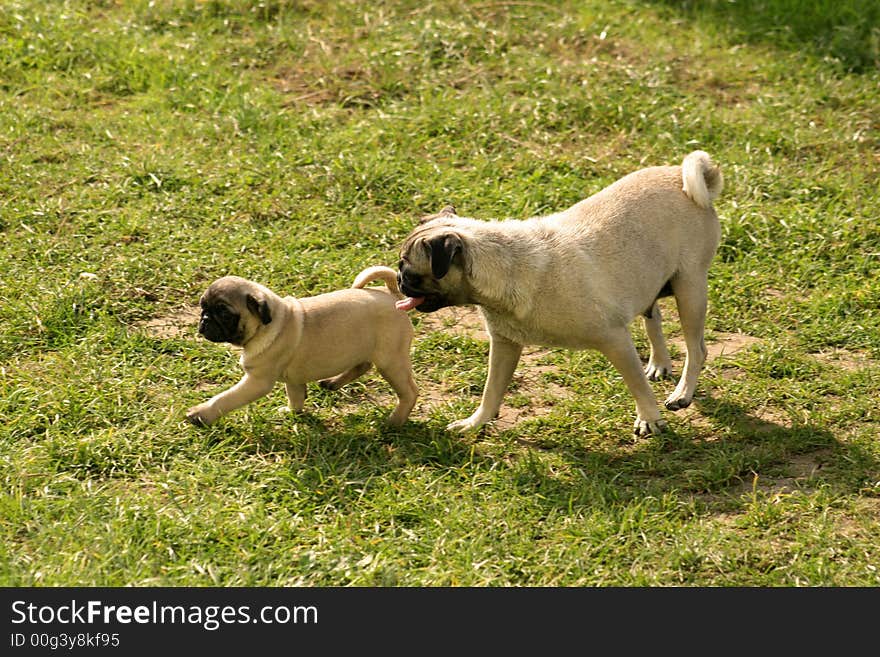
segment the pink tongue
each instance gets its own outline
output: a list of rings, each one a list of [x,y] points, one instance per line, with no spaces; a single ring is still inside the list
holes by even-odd
[[[423,297],[407,297],[403,299],[396,302],[396,308],[400,310],[407,311],[412,309],[416,307],[422,303],[426,299]]]

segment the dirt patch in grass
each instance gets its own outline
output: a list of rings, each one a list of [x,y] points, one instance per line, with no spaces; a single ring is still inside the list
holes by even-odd
[[[513,381],[516,388],[516,404],[512,405],[508,396],[492,426],[499,430],[511,428],[521,420],[549,414],[560,400],[571,398],[573,394],[568,388],[545,379],[547,374],[556,371],[557,367],[541,363],[542,359],[551,350],[536,346],[525,347]],[[489,338],[479,311],[473,307],[449,307],[433,313],[419,316],[419,324],[416,328],[415,345],[417,349],[419,340],[437,331],[488,343]],[[336,407],[340,414],[355,412],[364,404],[390,410],[397,401],[389,387],[372,369],[367,376],[375,378],[377,382],[375,386],[361,387],[348,387],[338,392],[340,404]],[[412,414],[412,419],[429,417],[433,411],[455,401],[462,401],[462,392],[438,381],[422,376],[416,371],[415,376],[419,389],[419,398]],[[479,402],[475,398],[472,411]]]
[[[842,369],[849,372],[859,371],[867,366],[875,365],[876,361],[872,360],[869,355],[863,352],[855,351],[839,348],[823,352],[815,353],[812,355],[824,364],[828,364]]]
[[[546,375],[558,371],[558,367],[542,363],[543,359],[552,350],[536,346],[525,347],[519,366],[514,375],[517,405],[513,406],[507,396],[493,425],[498,431],[515,427],[520,421],[549,414],[560,401],[572,398],[574,393],[564,386],[548,380]],[[421,317],[417,333],[425,334],[435,331],[443,331],[481,341],[489,341],[481,313],[474,307],[455,307],[445,309]],[[707,363],[726,356],[731,356],[760,342],[759,338],[741,333],[714,332],[707,340]],[[441,385],[431,381],[418,381],[423,394],[415,412],[447,403],[458,397],[460,392],[446,389]],[[678,414],[692,424],[709,429],[713,426],[694,406]],[[668,340],[683,354],[685,349],[684,340],[679,337]],[[673,359],[678,374],[683,364],[683,357]]]
[[[732,494],[748,494],[754,491],[767,495],[788,494],[798,490],[809,484],[823,466],[825,459],[830,456],[828,450],[820,450],[809,454],[800,454],[792,456],[787,463],[788,475],[779,477],[768,476],[757,473],[746,479],[738,486],[731,489]]]
[[[184,306],[166,315],[152,318],[142,322],[136,323],[136,326],[152,337],[160,339],[169,339],[185,337],[195,337],[197,333],[197,327],[200,315],[200,310],[198,306]]]
[[[559,401],[571,398],[574,394],[568,388],[548,380],[545,375],[557,371],[555,366],[542,364],[542,359],[552,350],[538,346],[526,346],[523,351],[520,362],[514,374],[513,382],[517,391],[517,405],[503,403],[498,416],[493,423],[493,427],[499,430],[509,429],[524,419],[539,417],[550,413]],[[482,316],[476,307],[447,307],[421,318],[418,333],[424,334],[440,331],[481,341],[488,342],[489,338]],[[460,393],[445,388],[435,382],[424,381],[419,383],[422,393],[421,406],[438,406],[456,399]]]
[[[483,319],[477,308],[469,306],[443,308],[433,313],[419,315],[419,325],[417,329],[417,333],[427,334],[433,331],[442,330],[451,334],[471,338],[477,340],[488,341],[489,337],[485,329]]]
[[[760,338],[741,333],[715,332],[706,337],[707,364],[726,356],[731,356],[761,342]],[[668,343],[675,346],[683,356],[685,352],[685,343],[683,338],[679,337],[668,338]],[[679,359],[672,359],[679,367],[683,362],[683,357]]]
[[[271,81],[274,86],[285,98],[284,103],[285,107],[306,107],[339,105],[343,107],[370,107],[380,100],[384,94],[379,73],[367,67],[347,65],[333,67],[329,69],[310,70],[303,68],[289,68],[281,70]]]
[[[868,528],[874,523],[874,519],[880,518],[880,498],[864,497],[853,502],[853,510],[845,511],[837,518],[836,525],[838,532],[850,540],[872,540],[868,537],[873,533],[873,528]]]
[[[783,496],[812,488],[817,474],[831,457],[830,450],[820,450],[807,454],[798,454],[791,457],[786,464],[787,473],[782,476],[771,476],[760,473],[753,473],[743,477],[739,484],[733,485],[722,493],[703,493],[694,496],[711,507],[717,505],[725,506],[731,495],[736,498],[758,493],[763,497]],[[735,523],[742,513],[719,512],[715,519],[727,523]]]

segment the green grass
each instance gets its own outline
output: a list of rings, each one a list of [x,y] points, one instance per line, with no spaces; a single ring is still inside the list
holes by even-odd
[[[830,3],[756,2],[343,2],[225,1],[43,2],[11,0],[0,9],[0,493],[0,585],[232,585],[877,586],[880,557],[880,222],[878,5],[855,0]],[[615,370],[596,352],[551,351],[521,365],[505,405],[522,412],[517,422],[465,437],[445,433],[444,425],[474,410],[485,378],[487,343],[416,319],[413,364],[425,397],[400,431],[381,425],[390,405],[387,385],[375,373],[335,395],[311,386],[304,417],[281,415],[282,389],[202,431],[184,423],[184,410],[238,379],[235,353],[197,337],[194,322],[164,334],[150,327],[193,306],[211,280],[229,272],[257,280],[281,293],[304,296],[347,286],[365,265],[396,263],[398,246],[419,217],[450,202],[470,217],[523,217],[564,208],[641,165],[677,163],[693,148],[707,149],[724,168],[727,188],[718,203],[724,237],[710,275],[709,346],[741,331],[755,340],[707,364],[692,410],[666,415],[671,433],[632,440],[633,403]],[[667,326],[676,333],[674,306],[667,304]],[[654,385],[661,400],[674,383]]]

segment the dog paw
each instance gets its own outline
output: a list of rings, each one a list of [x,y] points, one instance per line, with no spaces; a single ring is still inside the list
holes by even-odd
[[[661,419],[651,422],[637,418],[635,421],[633,431],[636,436],[644,436],[662,434],[668,427],[667,422]]]
[[[217,418],[217,414],[203,404],[202,405],[194,406],[187,410],[186,419],[195,426],[202,427],[208,426],[214,422]]]
[[[691,398],[681,397],[670,397],[665,400],[664,404],[667,409],[671,411],[677,411],[686,408],[691,404],[692,400]]]
[[[385,422],[386,426],[393,428],[399,428],[403,426],[406,422],[407,418],[403,418],[397,417],[393,414],[386,418]]]
[[[186,415],[187,421],[193,425],[199,427],[203,427],[208,425],[200,415],[197,411],[189,410]]]
[[[189,423],[197,427],[202,427],[206,426],[204,422],[199,418],[197,414],[193,414],[187,413],[186,418]]]
[[[475,431],[481,427],[483,423],[475,421],[471,418],[468,418],[456,421],[451,423],[446,426],[446,431],[456,433],[466,433]]]
[[[658,381],[662,379],[669,378],[672,376],[672,368],[671,364],[657,364],[650,361],[645,368],[646,377],[651,381]]]

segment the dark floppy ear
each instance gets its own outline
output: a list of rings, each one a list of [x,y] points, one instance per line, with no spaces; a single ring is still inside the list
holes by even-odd
[[[265,300],[259,299],[249,293],[246,298],[247,307],[252,313],[260,318],[261,322],[265,325],[270,323],[272,319],[268,304]]]
[[[457,254],[463,251],[463,245],[460,237],[452,232],[427,240],[427,244],[430,250],[432,274],[435,279],[442,279],[448,272],[453,260]]]

